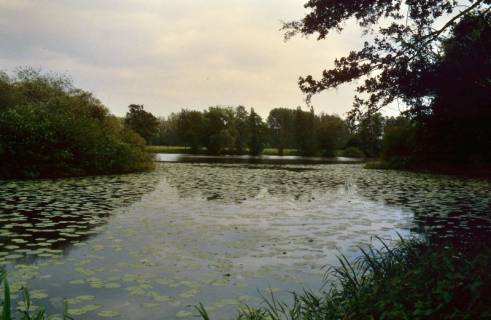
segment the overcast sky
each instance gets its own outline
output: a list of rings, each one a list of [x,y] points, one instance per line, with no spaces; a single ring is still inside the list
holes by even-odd
[[[200,109],[213,105],[242,105],[255,108],[264,117],[272,107],[293,107],[304,104],[304,98],[297,85],[298,76],[310,74],[319,77],[322,70],[331,66],[335,58],[361,46],[360,32],[350,25],[341,35],[335,34],[320,42],[313,38],[306,39],[299,37],[284,43],[280,22],[301,18],[305,13],[304,0],[58,0],[0,0],[0,68],[11,72],[16,66],[30,65],[48,71],[67,73],[72,77],[76,86],[94,92],[115,115],[124,115],[130,103],[144,104],[146,109],[157,115],[167,115],[184,107]],[[316,111],[343,115],[352,105],[353,86],[348,86],[314,97],[313,102]]]

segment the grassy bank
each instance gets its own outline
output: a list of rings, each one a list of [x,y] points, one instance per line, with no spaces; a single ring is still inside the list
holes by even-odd
[[[310,292],[294,293],[291,300],[287,303],[271,298],[265,300],[262,308],[244,307],[237,318],[241,320],[320,319],[491,319],[491,275],[488,270],[491,263],[491,250],[485,249],[474,255],[465,254],[449,247],[433,246],[426,242],[415,240],[403,240],[391,248],[384,243],[382,251],[371,248],[362,251],[362,257],[355,261],[349,261],[344,256],[339,257],[340,266],[331,270],[326,277],[326,288],[331,288],[320,295]],[[204,319],[211,319],[201,304],[197,309]]]
[[[158,153],[187,154],[191,154],[191,149],[183,146],[157,146],[154,145],[145,147],[148,153]],[[360,158],[364,158],[364,154],[360,150],[356,148],[350,148],[343,150],[338,150],[335,152],[335,156],[344,157]],[[261,155],[279,155],[279,151],[278,148],[266,148],[262,151]],[[283,149],[283,156],[298,156],[299,154],[298,149]],[[207,149],[201,149],[197,154],[207,154]]]
[[[189,148],[182,146],[147,146],[146,151],[150,153],[164,153],[191,154],[191,150]],[[278,155],[279,153],[277,148],[265,148],[261,154],[262,155]],[[283,155],[288,156],[294,156],[298,154],[296,149],[284,149]],[[202,149],[196,154],[207,154],[206,149]]]

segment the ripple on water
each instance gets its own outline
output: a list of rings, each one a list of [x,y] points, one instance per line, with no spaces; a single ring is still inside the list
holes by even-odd
[[[45,305],[50,313],[62,312],[64,298],[69,299],[71,313],[78,319],[117,318],[188,318],[195,314],[190,306],[202,301],[216,315],[226,315],[242,303],[258,303],[259,292],[271,289],[281,296],[293,289],[300,289],[305,286],[318,290],[324,264],[335,263],[338,250],[350,255],[357,254],[357,246],[369,243],[372,236],[393,238],[396,233],[425,232],[434,237],[451,237],[468,241],[489,235],[491,196],[490,182],[476,180],[386,171],[365,170],[359,165],[238,165],[184,164],[159,164],[155,172],[130,175],[0,183],[0,262],[8,269],[14,292],[26,283],[32,289],[34,302]]]

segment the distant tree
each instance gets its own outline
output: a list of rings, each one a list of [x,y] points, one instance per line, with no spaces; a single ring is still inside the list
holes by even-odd
[[[178,133],[179,119],[179,114],[171,113],[167,118],[163,117],[158,119],[159,123],[156,136],[153,141],[154,144],[159,145],[177,146],[183,144],[180,138]]]
[[[376,158],[380,156],[382,149],[382,143],[383,133],[385,122],[385,118],[379,113],[374,114],[365,114],[360,121],[358,125],[358,129],[357,134],[361,143],[360,147],[368,157]]]
[[[205,119],[201,112],[197,111],[182,110],[178,115],[177,131],[179,138],[179,140],[183,142],[185,146],[190,148],[192,153],[197,153],[204,144],[206,131]]]
[[[404,161],[416,155],[418,147],[416,141],[418,129],[418,123],[405,116],[401,116],[394,118],[388,118],[384,127],[383,142],[382,158],[386,160],[397,160]]]
[[[255,156],[261,154],[264,148],[265,141],[266,135],[266,128],[263,122],[261,117],[251,108],[248,124],[249,126],[249,133],[250,133],[248,146],[250,155]]]
[[[234,115],[233,109],[220,107],[211,107],[204,113],[205,125],[205,135],[206,139],[205,144],[209,153],[214,154],[220,154],[227,150],[233,150],[235,146],[235,138]]]
[[[144,138],[147,143],[151,143],[153,138],[157,135],[158,128],[159,123],[158,120],[154,115],[149,112],[145,111],[143,105],[130,104],[129,111],[126,115],[125,120],[125,126],[130,129],[134,131]]]
[[[349,137],[348,129],[344,120],[339,117],[340,116],[332,115],[321,114],[318,119],[317,132],[317,138],[319,147],[324,156],[334,156],[336,150],[344,148],[346,144]]]
[[[270,111],[267,121],[271,139],[271,143],[273,147],[278,148],[279,155],[283,155],[285,148],[290,148],[294,147],[295,142],[294,141],[295,134],[294,130],[295,124],[295,109],[279,108],[275,108]]]
[[[235,128],[236,132],[235,143],[235,152],[239,154],[243,154],[246,150],[250,134],[248,122],[249,115],[247,111],[244,106],[238,106],[235,110]]]
[[[309,112],[305,111],[298,107],[295,113],[295,128],[294,126],[297,148],[302,155],[307,156],[312,156],[318,154],[318,149],[316,131],[316,119],[314,111],[312,107]]]

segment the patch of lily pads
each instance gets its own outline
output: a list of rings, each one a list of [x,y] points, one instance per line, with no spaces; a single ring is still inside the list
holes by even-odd
[[[33,287],[32,298],[37,302],[46,302],[55,312],[60,313],[63,299],[67,299],[71,316],[77,319],[131,318],[127,315],[136,310],[142,315],[158,315],[167,319],[186,319],[197,315],[191,306],[203,301],[210,312],[222,314],[243,304],[256,304],[262,295],[277,294],[304,287],[318,289],[323,275],[323,266],[335,262],[338,250],[349,254],[370,241],[370,236],[393,237],[397,231],[403,234],[421,230],[455,237],[474,232],[477,220],[485,233],[491,202],[491,186],[484,181],[396,172],[368,171],[357,165],[283,166],[204,165],[176,164],[159,164],[156,172],[133,175],[0,183],[0,264],[8,269],[13,292],[19,292],[23,286]]]

